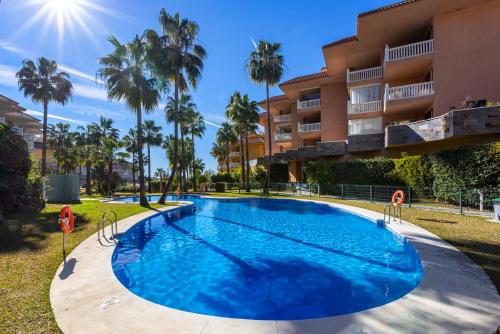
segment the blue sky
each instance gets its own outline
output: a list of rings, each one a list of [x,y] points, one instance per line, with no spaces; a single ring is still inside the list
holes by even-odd
[[[281,42],[287,68],[284,80],[301,75],[318,72],[325,63],[320,46],[356,33],[356,14],[395,2],[384,0],[370,0],[332,1],[316,0],[302,1],[294,0],[286,1],[254,0],[250,1],[162,0],[2,0],[0,6],[0,93],[16,100],[38,118],[42,110],[41,106],[33,103],[19,92],[14,74],[19,68],[23,59],[43,56],[56,60],[64,70],[70,73],[75,89],[73,100],[64,107],[53,104],[49,106],[49,123],[68,122],[74,126],[97,121],[100,115],[114,119],[122,134],[135,125],[135,115],[121,103],[108,101],[104,89],[94,80],[98,66],[97,59],[111,50],[106,38],[111,33],[123,42],[127,42],[136,34],[140,34],[147,28],[158,29],[157,17],[162,6],[172,13],[178,11],[185,17],[196,21],[200,27],[199,41],[208,51],[202,78],[197,89],[191,92],[199,110],[208,122],[205,138],[196,141],[197,155],[203,159],[209,169],[216,170],[216,162],[209,154],[218,124],[224,121],[224,109],[229,96],[236,90],[249,94],[251,98],[259,101],[265,97],[264,88],[256,85],[249,80],[244,68],[245,61],[253,48],[252,41],[262,39]],[[165,124],[163,112],[160,108],[143,118],[155,120],[162,125],[164,135],[172,132],[172,125]],[[152,168],[167,167],[167,161],[163,150],[153,149]],[[63,11],[56,5],[74,1],[79,10]],[[279,88],[273,88],[271,94],[280,94]]]

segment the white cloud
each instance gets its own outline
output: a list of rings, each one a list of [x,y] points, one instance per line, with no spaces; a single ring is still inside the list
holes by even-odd
[[[255,49],[259,48],[258,47],[256,42],[254,38],[252,37],[250,37],[252,43]]]
[[[14,45],[9,42],[5,41],[0,41],[0,48],[10,52],[22,55],[23,54],[23,50],[20,48]]]
[[[16,87],[18,86],[17,81],[17,77],[16,79],[15,75],[18,71],[14,68],[10,66],[0,64],[0,84],[3,85],[7,86]]]
[[[52,114],[49,113],[47,116],[49,118],[60,120],[76,124],[80,125],[84,125],[88,123],[87,122],[64,117]],[[38,116],[43,117],[43,113],[38,111],[32,110],[27,110],[26,113],[31,115],[34,116]]]
[[[107,94],[106,90],[101,86],[95,85],[91,85],[79,84],[73,83],[74,93],[74,95],[96,100],[108,101]]]
[[[103,81],[99,79],[94,75],[89,74],[73,68],[62,64],[61,64],[57,67],[61,70],[78,77],[89,81],[96,82],[100,84],[104,84],[104,82]]]
[[[217,128],[221,128],[221,126],[219,125],[206,120],[203,121],[208,125],[209,125],[213,126]]]

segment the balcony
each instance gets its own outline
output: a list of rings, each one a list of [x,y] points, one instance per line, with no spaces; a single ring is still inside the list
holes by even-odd
[[[469,109],[453,110],[441,116],[425,120],[410,123],[402,125],[388,126],[386,131],[385,144],[387,148],[402,146],[417,149],[426,145],[420,145],[438,141],[444,144],[435,147],[442,149],[446,147],[446,143],[450,141],[454,145],[462,145],[490,139],[490,141],[499,140],[500,136],[500,106]]]
[[[384,133],[372,133],[370,134],[353,135],[348,136],[348,140],[347,151],[350,152],[361,152],[378,151],[384,149]]]
[[[298,131],[301,132],[311,132],[320,131],[321,129],[321,124],[319,121],[318,123],[302,124],[299,123],[298,126]]]
[[[273,120],[275,123],[286,122],[290,122],[291,120],[291,114],[285,114],[287,115],[283,115],[273,116]]]
[[[231,168],[236,168],[240,167],[240,164],[238,163],[230,163],[229,166]]]
[[[418,113],[425,112],[431,108],[433,103],[434,88],[432,80],[431,82],[426,82],[407,85],[394,87],[390,87],[386,85],[385,92],[385,99],[384,112],[387,114],[393,113],[392,114],[410,111],[416,112]]]
[[[381,112],[383,109],[383,103],[382,99],[377,101],[373,101],[369,102],[352,104],[349,100],[348,103],[348,114],[351,115],[374,112]]]
[[[0,123],[6,125],[7,123],[5,117],[0,117]]]
[[[306,110],[317,109],[321,107],[321,99],[316,99],[312,100],[307,100],[303,101],[297,100],[297,108],[299,111]]]
[[[434,43],[434,39],[428,40],[401,46],[392,48],[386,46],[384,60],[384,77],[386,81],[397,80],[405,78],[410,78],[420,76],[424,76],[432,66],[433,61]]]
[[[292,138],[292,133],[275,133],[274,138],[275,141],[290,141]]]
[[[233,152],[235,151],[229,153],[229,157],[240,157],[240,152]]]
[[[356,71],[351,71],[347,68],[347,83],[351,83],[370,80],[381,78],[383,77],[383,68],[384,67],[380,66],[379,67],[375,67]]]

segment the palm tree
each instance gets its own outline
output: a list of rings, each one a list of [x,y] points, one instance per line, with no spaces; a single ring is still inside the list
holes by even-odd
[[[134,195],[136,192],[136,187],[135,189],[136,181],[135,174],[137,170],[136,169],[136,164],[137,142],[137,133],[135,129],[131,128],[128,133],[128,134],[123,137],[122,139],[125,150],[130,154],[131,154],[132,160],[132,184],[133,182],[132,188]]]
[[[226,108],[226,117],[230,119],[232,123],[235,134],[239,139],[240,145],[240,158],[241,174],[240,178],[242,183],[245,183],[245,179],[246,175],[245,170],[244,142],[244,113],[245,111],[242,105],[242,100],[240,92],[235,92],[230,98],[230,100]]]
[[[192,166],[193,186],[193,190],[196,191],[196,179],[194,178],[195,170],[195,137],[202,138],[206,128],[205,122],[203,116],[194,108],[189,108],[186,112],[185,117],[186,123],[188,127],[188,132],[190,133],[193,146],[192,147]]]
[[[102,153],[104,163],[108,165],[107,182],[107,193],[111,195],[112,189],[113,163],[117,157],[124,158],[123,152],[118,152],[122,147],[122,142],[118,141],[117,138],[111,137],[103,137],[101,144],[100,149]]]
[[[163,178],[167,175],[166,171],[162,168],[157,168],[154,175],[155,177],[160,179],[160,192],[164,191],[163,190]]]
[[[198,36],[199,27],[196,22],[181,18],[179,13],[174,14],[173,16],[168,14],[165,9],[161,9],[159,20],[162,32],[162,36],[153,30],[147,30],[145,33],[149,47],[149,57],[153,66],[156,75],[164,85],[172,81],[174,82],[174,108],[175,112],[174,129],[174,135],[176,143],[178,142],[179,108],[179,92],[187,90],[188,82],[194,88],[196,88],[203,68],[203,61],[206,56],[206,51],[202,46],[196,43]],[[173,168],[167,184],[158,203],[164,204],[167,193],[172,183],[177,170],[178,149],[178,145],[175,145]]]
[[[151,78],[146,55],[146,47],[143,41],[137,35],[129,44],[121,44],[115,37],[111,36],[108,40],[114,46],[114,51],[110,54],[100,58],[99,63],[103,66],[98,72],[100,76],[104,81],[108,92],[108,98],[115,100],[123,100],[132,111],[136,113],[137,119],[137,146],[139,170],[140,205],[147,206],[148,202],[145,195],[144,180],[142,130],[142,111],[149,112],[155,109],[159,102],[160,98],[160,93],[157,87],[157,83],[155,79]]]
[[[247,67],[249,71],[249,75],[251,80],[259,84],[265,83],[266,91],[266,110],[267,122],[268,144],[268,151],[267,168],[265,193],[269,193],[270,175],[270,165],[272,153],[271,129],[269,101],[269,87],[278,84],[282,77],[285,71],[284,58],[281,52],[281,43],[272,43],[261,40],[255,50],[251,52],[251,54],[247,62]]]
[[[54,151],[54,157],[57,163],[58,171],[60,167],[66,175],[68,174],[76,168],[78,162],[76,153],[74,149],[74,144],[75,134],[69,131],[70,127],[69,124],[59,123],[49,126],[47,142]]]
[[[224,160],[227,155],[226,145],[224,143],[218,142],[216,142],[212,144],[212,148],[210,152],[210,153],[217,161],[219,163]]]
[[[248,135],[257,131],[258,127],[259,118],[258,105],[256,101],[251,101],[246,93],[242,98],[241,103],[243,111],[242,116],[242,125],[244,133],[245,138],[246,162],[247,166],[246,167],[246,191],[250,193],[250,182],[249,184],[250,176],[250,163],[249,154]]]
[[[57,63],[53,60],[49,60],[41,56],[37,61],[37,65],[31,60],[27,59],[23,61],[23,67],[15,74],[18,79],[19,90],[23,91],[25,97],[30,97],[33,102],[38,103],[42,103],[44,111],[43,116],[42,145],[42,160],[41,175],[46,177],[47,169],[46,157],[47,139],[47,128],[48,106],[49,102],[55,102],[64,105],[68,102],[72,95],[73,88],[67,73],[57,71]]]
[[[80,154],[81,164],[85,165],[86,172],[85,187],[85,191],[87,195],[91,195],[91,169],[93,162],[93,158],[96,147],[97,142],[96,141],[97,136],[96,133],[96,127],[90,123],[86,127],[78,126],[79,134],[77,137],[76,143],[80,148]]]
[[[146,120],[144,123],[144,142],[147,146],[148,162],[148,192],[150,193],[152,192],[151,183],[151,146],[158,147],[162,144],[163,140],[163,136],[160,132],[162,127],[158,125],[152,120]]]
[[[216,135],[216,141],[225,147],[225,159],[227,167],[227,173],[228,177],[230,175],[229,166],[229,159],[230,147],[231,143],[235,141],[236,139],[231,123],[227,122],[224,122],[221,124],[221,128],[218,129]]]

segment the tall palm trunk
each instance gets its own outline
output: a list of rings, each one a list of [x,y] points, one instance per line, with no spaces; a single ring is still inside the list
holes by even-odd
[[[166,186],[158,202],[160,204],[165,204],[166,195],[172,184],[174,178],[177,171],[178,149],[178,117],[179,83],[179,72],[177,72],[175,77],[174,98],[174,106],[175,110],[174,119],[174,160],[172,163],[172,170],[170,175]]]
[[[47,128],[48,106],[48,100],[44,97],[43,106],[44,110],[43,117],[42,141],[42,157],[41,176],[44,177],[47,175],[46,151],[47,149]]]
[[[266,182],[264,192],[265,194],[269,194],[270,180],[270,175],[271,171],[270,170],[272,151],[272,144],[271,127],[269,99],[269,83],[267,79],[266,81],[266,109],[267,121],[268,143],[268,154],[267,165]]]
[[[226,155],[225,159],[226,157],[227,171],[228,179],[229,181],[230,172],[229,167],[230,169],[229,157],[230,143],[228,142],[226,142]]]
[[[185,148],[184,131],[184,127],[181,123],[181,188],[184,192],[187,191],[186,170],[186,161]],[[180,118],[182,119],[182,115],[180,115],[181,117]]]
[[[241,172],[241,176],[240,178],[242,183],[244,183],[246,182],[245,163],[244,152],[244,148],[243,131],[240,130],[240,160]]]
[[[133,184],[132,188],[134,195],[136,192],[136,187],[135,189],[136,181],[136,162],[135,155],[136,154],[132,153],[132,178]]]
[[[85,182],[86,193],[87,195],[91,195],[91,160],[86,160],[86,184]]]
[[[193,187],[193,191],[196,191],[196,182],[195,165],[195,141],[194,143],[195,137],[192,130],[191,132],[192,148],[192,171]]]
[[[107,190],[109,195],[111,195],[112,191],[111,192],[111,187],[113,168],[113,160],[111,154],[108,159],[108,171]]]
[[[148,192],[150,193],[152,192],[151,181],[151,158],[150,149],[150,145],[148,142],[147,146],[148,154]]]
[[[142,206],[148,206],[149,204],[145,195],[144,171],[143,160],[143,155],[142,148],[143,150],[142,135],[142,109],[140,105],[137,111],[137,142],[138,158],[139,170],[140,204]]]
[[[250,192],[250,168],[249,155],[248,138],[248,134],[249,133],[245,132],[245,142],[246,160],[246,181],[247,179],[246,188],[246,192]]]

